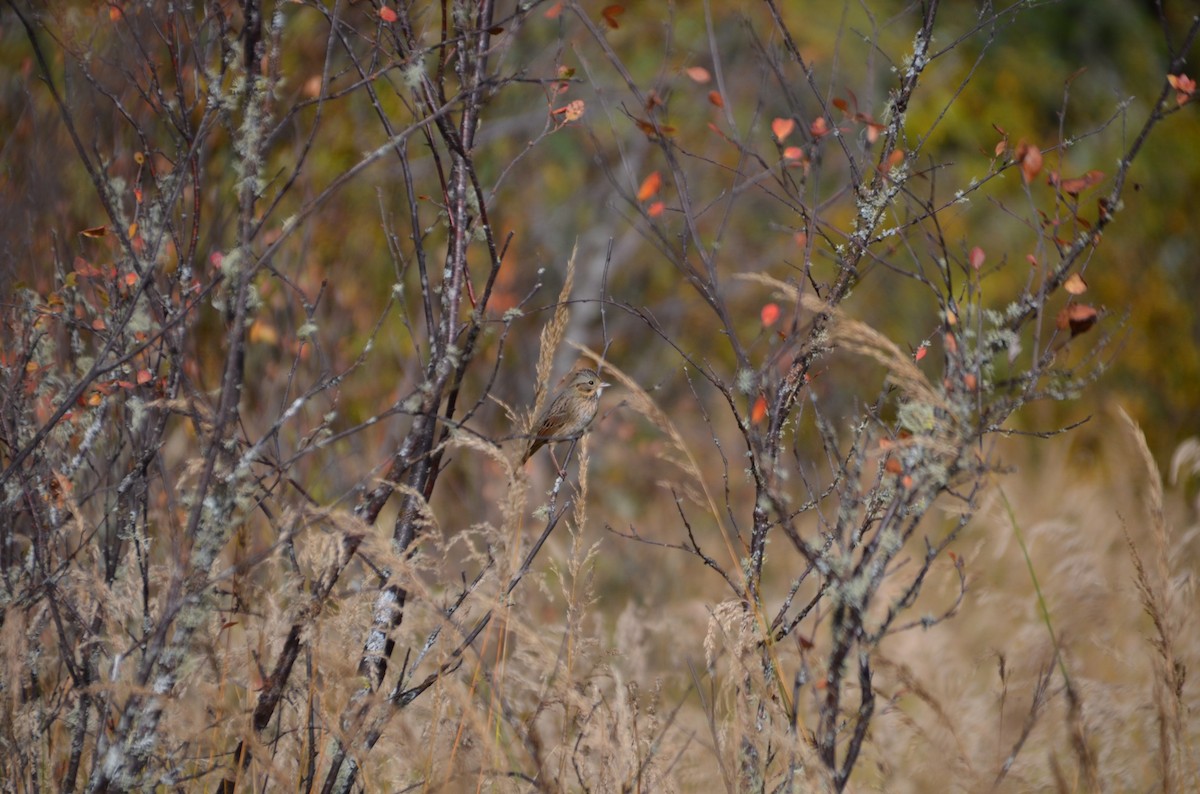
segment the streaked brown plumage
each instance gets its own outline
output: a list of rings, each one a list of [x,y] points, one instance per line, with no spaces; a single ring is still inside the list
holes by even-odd
[[[532,436],[522,459],[522,465],[545,444],[577,437],[582,433],[597,414],[601,393],[610,384],[603,382],[595,370],[582,369],[575,372],[568,382],[551,399],[534,423]]]

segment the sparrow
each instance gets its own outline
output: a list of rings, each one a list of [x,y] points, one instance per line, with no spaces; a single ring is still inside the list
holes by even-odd
[[[591,422],[598,411],[601,393],[609,384],[601,380],[597,372],[591,369],[582,369],[575,372],[570,379],[552,398],[535,421],[533,433],[521,462],[523,464],[545,444],[579,437]]]

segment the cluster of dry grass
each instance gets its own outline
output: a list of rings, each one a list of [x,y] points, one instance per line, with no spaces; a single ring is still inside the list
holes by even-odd
[[[358,654],[374,598],[373,571],[387,569],[412,592],[398,642],[409,683],[443,666],[451,670],[403,709],[374,704],[379,743],[359,760],[365,791],[555,790],[636,791],[772,790],[785,778],[747,779],[750,753],[790,753],[808,761],[790,781],[802,791],[829,787],[804,737],[821,686],[819,672],[789,693],[763,676],[755,623],[691,557],[601,532],[590,492],[605,468],[583,447],[583,473],[570,495],[574,505],[516,589],[508,591],[539,531],[528,505],[537,471],[510,474],[498,520],[458,530],[428,514],[428,541],[413,559],[399,558],[370,531],[354,567],[331,597],[317,602],[308,595],[339,552],[342,533],[363,531],[346,514],[295,512],[277,523],[293,529],[281,540],[262,522],[249,521],[217,566],[219,587],[162,722],[160,781],[216,791],[223,780],[260,791],[291,790],[313,783],[313,769],[324,769],[334,736],[349,746],[368,723],[360,720]],[[916,627],[885,639],[875,662],[876,717],[849,789],[886,791],[1197,790],[1196,686],[1186,675],[1200,660],[1195,602],[1196,514],[1174,487],[1167,497],[1139,433],[1112,415],[1094,457],[1071,456],[1085,441],[1068,437],[1038,446],[1043,455],[993,485],[984,508],[957,545],[968,575],[968,594],[956,618],[927,629]],[[118,578],[110,590],[82,558],[56,583],[63,596],[28,609],[7,608],[0,636],[3,655],[3,779],[6,792],[53,789],[62,776],[82,703],[129,698],[131,663],[117,659],[87,693],[72,687],[57,649],[55,607],[95,603],[96,636],[128,637],[142,618],[135,577]],[[255,738],[251,712],[289,625],[304,625],[306,657],[269,729]],[[778,645],[773,659],[789,676],[818,660],[824,639],[819,620],[803,641]],[[918,611],[954,599],[957,576],[948,560],[928,580]],[[151,583],[161,587],[173,565],[171,537],[154,540]],[[660,580],[619,576],[623,561],[648,560]],[[798,732],[778,718],[780,701],[795,698]],[[459,658],[460,639],[485,616],[488,622]],[[251,761],[243,767],[231,754],[240,741],[250,741]],[[77,508],[76,531],[85,536],[87,508]],[[463,454],[485,454],[484,447],[463,440]]]

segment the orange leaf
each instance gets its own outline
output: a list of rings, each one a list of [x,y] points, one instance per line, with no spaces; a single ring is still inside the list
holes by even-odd
[[[897,148],[890,154],[885,163],[885,171],[888,172],[897,167],[902,163],[906,156],[904,150]]]
[[[784,149],[783,154],[783,158],[787,160],[800,161],[804,159],[804,153],[802,147],[790,146]]]
[[[848,104],[844,99],[840,98],[834,98],[832,101],[833,106],[838,109],[845,113],[848,112]]]
[[[889,457],[885,463],[884,470],[891,474],[899,474],[903,472],[903,465],[897,458]]]
[[[136,375],[136,381],[138,385],[143,385],[151,381],[153,377],[152,373],[147,369],[140,369]]]
[[[729,139],[727,135],[721,131],[719,127],[715,123],[709,122],[707,126],[713,132],[722,138],[728,141]]]
[[[116,22],[120,20],[123,14],[122,10],[114,5],[109,7],[109,13],[110,21]]]
[[[278,333],[270,324],[261,318],[257,318],[250,326],[247,336],[249,341],[255,343],[261,343],[269,345],[274,345],[278,343]]]
[[[972,373],[965,373],[963,377],[964,386],[966,387],[967,391],[974,392],[977,387],[977,377]]]
[[[83,230],[78,234],[91,238],[97,238],[104,237],[108,231],[106,226],[99,226]]]
[[[958,350],[957,340],[953,334],[948,332],[944,336],[944,342],[947,352],[952,356],[957,354]]]
[[[557,18],[560,16],[563,9],[563,4],[562,0],[559,0],[543,13],[544,18],[552,20]]]
[[[656,139],[660,133],[665,136],[670,136],[675,133],[676,128],[669,125],[660,125],[656,128],[652,122],[641,119],[634,118],[634,124],[652,139]]]
[[[798,247],[805,248],[807,244],[807,235],[805,232],[802,231],[794,233],[793,238]]]
[[[1087,285],[1084,279],[1077,273],[1072,273],[1063,284],[1064,289],[1071,295],[1080,295],[1087,291]]]
[[[637,201],[644,201],[657,194],[661,187],[662,181],[660,174],[656,171],[653,172],[643,180],[637,194]]]
[[[126,274],[124,278],[126,285],[131,287],[136,285],[138,281],[138,274],[135,272],[131,272]]]
[[[665,204],[661,201],[654,201],[647,209],[647,213],[649,217],[654,218],[659,217],[665,211]]]
[[[554,110],[552,115],[559,115],[563,117],[563,123],[568,123],[576,121],[583,116],[586,108],[584,100],[575,100],[562,107]]]
[[[398,21],[398,15],[396,11],[384,5],[379,11],[379,15],[385,22],[392,23]]]
[[[706,84],[711,80],[711,76],[708,70],[703,67],[696,66],[685,68],[686,75],[695,82],[701,84]]]
[[[98,318],[94,319],[91,325],[92,329],[98,331],[105,330],[106,326],[105,322],[102,318]]]
[[[969,261],[972,268],[977,271],[980,269],[985,260],[986,255],[982,248],[978,246],[976,246],[971,249],[969,256]]]
[[[923,343],[914,353],[914,361],[920,361],[927,355],[928,349],[928,345]]]
[[[764,396],[761,395],[757,397],[752,409],[751,418],[752,423],[759,423],[766,417],[767,411],[767,404]]]
[[[617,17],[624,13],[624,7],[618,4],[613,4],[604,8],[601,13],[604,20],[609,27],[616,29],[620,27]]]
[[[768,327],[772,325],[779,319],[780,313],[780,309],[778,305],[774,303],[766,303],[761,310],[761,321],[764,327]]]
[[[719,108],[724,108],[724,101],[721,95],[718,91],[710,91],[708,94],[708,101],[713,105]]]
[[[1185,74],[1178,75],[1168,75],[1167,79],[1172,88],[1177,91],[1176,100],[1178,105],[1183,105],[1195,94],[1197,86],[1196,82]]]
[[[829,132],[828,123],[824,117],[817,117],[810,125],[810,131],[813,136],[818,138],[821,137]]]
[[[787,118],[776,118],[772,121],[771,128],[773,133],[777,140],[781,142],[787,138],[794,130],[795,126],[795,121]]]

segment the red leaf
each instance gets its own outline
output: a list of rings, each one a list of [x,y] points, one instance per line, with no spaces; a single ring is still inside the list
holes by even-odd
[[[1025,184],[1030,184],[1043,167],[1043,156],[1038,147],[1022,141],[1019,145],[1016,152],[1016,162],[1020,165]]]
[[[971,249],[969,257],[970,265],[974,270],[979,271],[983,264],[986,256],[985,253],[981,247],[976,246]]]
[[[1061,181],[1057,172],[1051,172],[1048,178],[1051,185],[1060,187],[1063,193],[1073,196],[1078,196],[1081,192],[1102,182],[1105,175],[1103,171],[1091,170],[1082,176]]]
[[[708,101],[713,105],[719,108],[724,108],[724,101],[721,95],[718,91],[710,91],[708,94]]]
[[[766,303],[761,310],[761,321],[764,327],[769,327],[778,321],[781,312],[779,306],[774,303]]]
[[[665,204],[661,201],[655,201],[647,209],[648,216],[652,218],[658,217],[665,211]]]
[[[829,132],[828,123],[824,117],[817,117],[810,125],[810,131],[813,136],[818,138],[821,137]]]
[[[844,99],[840,98],[834,98],[832,101],[833,106],[838,109],[845,113],[848,112],[848,104]]]
[[[657,194],[661,187],[662,183],[662,179],[659,172],[653,172],[643,180],[637,194],[637,201],[644,201]]]
[[[784,149],[783,154],[783,158],[787,160],[800,161],[804,159],[804,153],[802,147],[790,146]]]
[[[928,345],[923,343],[914,353],[914,361],[920,361],[927,355],[928,349]]]
[[[1098,318],[1098,312],[1094,307],[1084,304],[1071,304],[1063,309],[1056,318],[1056,326],[1061,330],[1070,330],[1072,338],[1087,331],[1095,324]]]
[[[794,131],[795,123],[794,119],[782,118],[775,118],[772,122],[771,127],[773,134],[779,142],[783,141]]]
[[[563,9],[563,4],[562,0],[558,0],[560,1],[555,3],[543,13],[544,18],[552,20],[556,19],[560,16]]]
[[[380,10],[379,13],[380,18],[389,23],[397,22],[398,16],[396,11],[384,5]]]
[[[149,370],[145,369],[137,371],[136,378],[137,385],[143,385],[151,381],[153,377]]]
[[[711,76],[708,70],[703,67],[696,66],[685,68],[685,72],[690,79],[699,84],[706,84],[711,80]]]
[[[624,7],[618,4],[612,4],[604,8],[601,12],[601,14],[606,24],[611,28],[616,29],[620,27],[619,23],[617,18],[625,11]]]

